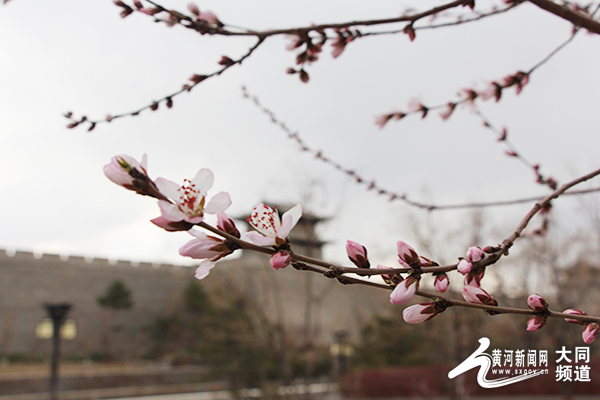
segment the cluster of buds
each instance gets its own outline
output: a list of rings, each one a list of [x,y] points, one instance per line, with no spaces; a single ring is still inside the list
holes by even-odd
[[[524,86],[528,84],[529,80],[529,74],[525,72],[519,71],[514,74],[506,76],[499,81],[493,81],[488,84],[486,88],[482,90],[478,90],[471,88],[462,89],[459,93],[460,100],[448,102],[444,105],[434,106],[427,106],[414,98],[409,101],[407,112],[397,111],[381,115],[375,117],[375,124],[382,128],[392,119],[399,120],[408,114],[419,113],[423,119],[427,116],[430,109],[436,109],[443,108],[439,115],[444,120],[448,120],[455,110],[457,105],[462,104],[473,104],[477,98],[487,100],[494,97],[498,102],[502,95],[504,89],[514,86],[517,94],[520,94]],[[414,38],[414,30],[409,29],[412,25],[408,25],[405,29],[412,41]]]

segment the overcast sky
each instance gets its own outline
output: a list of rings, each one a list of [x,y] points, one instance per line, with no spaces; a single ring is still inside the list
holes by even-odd
[[[242,84],[303,138],[307,144],[384,187],[420,201],[446,203],[508,199],[546,194],[547,190],[535,184],[532,172],[504,154],[504,148],[469,110],[461,106],[446,123],[435,113],[423,121],[416,115],[378,129],[373,117],[396,109],[404,111],[413,96],[431,106],[457,99],[457,91],[530,68],[570,36],[570,24],[527,3],[508,13],[458,27],[420,31],[412,44],[405,34],[366,38],[350,43],[340,58],[332,59],[330,45],[308,70],[312,79],[306,85],[284,71],[294,65],[295,53],[286,50],[289,38],[269,38],[246,62],[174,99],[174,107],[102,124],[89,134],[85,129],[66,129],[65,111],[95,119],[136,109],[179,89],[191,75],[213,73],[222,54],[236,59],[254,44],[254,39],[203,36],[180,27],[168,28],[137,12],[123,20],[112,1],[44,0],[14,0],[0,8],[0,171],[3,206],[0,210],[0,248],[108,258],[183,263],[176,250],[191,237],[184,233],[168,234],[147,222],[160,214],[156,202],[119,188],[104,177],[102,168],[112,156],[125,153],[138,158],[148,153],[150,175],[178,181],[193,177],[199,168],[210,167],[215,175],[215,193],[224,189],[232,194],[232,215],[245,215],[259,200],[292,203],[310,198],[308,205],[317,215],[334,217],[320,232],[331,243],[326,254],[333,260],[344,260],[344,239],[352,239],[393,257],[397,240],[411,238],[403,219],[409,207],[369,193],[346,176],[304,153],[241,94]],[[600,98],[600,39],[583,33],[533,75],[519,97],[510,88],[499,103],[483,102],[480,108],[497,126],[507,126],[511,140],[528,159],[541,164],[542,171],[563,182],[598,168],[598,106]],[[309,24],[397,16],[405,9],[401,2],[380,0],[373,5],[360,1],[212,1],[197,3],[201,10],[211,10],[225,23],[257,29],[295,27]],[[488,211],[492,219],[514,227],[532,204]],[[187,1],[164,1],[164,5],[186,12]],[[441,3],[432,1],[413,2],[420,10]],[[454,252],[458,257],[465,251],[457,246]],[[488,7],[489,2],[477,2],[478,7]],[[460,213],[446,220],[459,221]]]

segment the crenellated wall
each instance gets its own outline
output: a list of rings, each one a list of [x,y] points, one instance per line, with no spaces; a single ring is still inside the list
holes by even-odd
[[[168,314],[179,304],[183,289],[193,277],[193,269],[181,266],[146,263],[134,263],[123,261],[110,261],[106,259],[89,259],[82,257],[63,257],[56,255],[39,255],[27,252],[14,252],[0,251],[0,354],[15,353],[47,353],[50,341],[35,338],[35,327],[38,320],[48,317],[43,303],[70,303],[73,307],[68,316],[76,320],[78,327],[78,337],[72,341],[64,341],[65,351],[89,353],[103,348],[108,329],[112,326],[119,326],[109,336],[111,348],[115,350],[124,349],[142,351],[148,342],[144,329],[154,318]],[[110,312],[99,307],[96,300],[116,278],[123,280],[131,291],[134,305],[130,310]]]

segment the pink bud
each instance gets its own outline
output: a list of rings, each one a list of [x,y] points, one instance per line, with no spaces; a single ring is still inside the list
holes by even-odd
[[[480,283],[484,275],[485,272],[486,271],[482,270],[477,273],[471,272],[466,275],[464,281],[464,286],[471,286],[480,287]]]
[[[542,328],[545,325],[547,318],[546,316],[538,316],[531,318],[527,323],[527,331],[535,331]]]
[[[291,254],[284,250],[280,250],[272,255],[270,261],[271,266],[277,270],[284,268],[290,264],[291,260]]]
[[[367,255],[367,251],[365,247],[358,243],[353,241],[348,240],[346,244],[346,251],[351,262],[355,264],[359,268],[369,268],[370,266]]]
[[[144,154],[140,163],[132,157],[123,154],[112,158],[110,163],[104,166],[104,174],[113,182],[129,190],[135,190],[134,185],[134,176],[140,176],[144,175],[147,177],[146,167],[147,163],[147,156]]]
[[[591,323],[586,326],[586,327],[582,334],[583,339],[586,344],[591,344],[595,339],[597,337],[600,330],[600,326],[596,323]]]
[[[388,274],[382,274],[381,276],[384,281],[388,284],[392,284],[391,278],[392,276]],[[377,269],[392,269],[392,267],[390,267],[383,265],[377,265]]]
[[[233,220],[224,212],[221,212],[217,214],[218,223],[217,221],[217,228],[229,234],[238,238],[241,237],[240,233],[235,224]]]
[[[461,291],[461,293],[466,301],[470,303],[496,306],[497,304],[496,300],[491,297],[487,292],[479,287],[473,286],[464,286]]]
[[[448,276],[444,273],[442,273],[437,275],[434,282],[434,286],[437,291],[441,293],[445,293],[449,286],[449,281]]]
[[[406,308],[403,312],[403,317],[404,321],[411,324],[415,324],[423,322],[428,320],[434,317],[437,313],[434,307],[434,303],[422,303],[411,306]]]
[[[563,311],[563,313],[567,314],[578,315],[588,315],[588,314],[580,310],[574,309],[568,309]],[[574,319],[565,318],[565,321],[571,323],[577,324],[581,324],[583,322],[582,321]]]
[[[420,258],[416,252],[411,246],[406,243],[402,241],[397,241],[397,251],[399,258],[398,262],[402,265],[406,267],[411,267],[411,264],[420,263]]]
[[[197,5],[193,3],[190,3],[188,6],[188,10],[195,15],[200,15],[200,13],[199,9]]]
[[[536,294],[534,294],[529,296],[527,301],[528,305],[532,310],[537,311],[543,311],[547,309],[548,308],[548,304],[545,299],[540,296]]]
[[[481,248],[477,247],[469,247],[467,251],[466,256],[469,260],[473,262],[477,262],[481,260],[484,255],[484,251]]]
[[[417,290],[419,286],[419,279],[421,278],[416,278],[412,275],[407,278],[398,284],[392,292],[390,296],[390,302],[395,305],[404,304],[410,301],[414,297]]]
[[[457,271],[464,275],[468,274],[471,271],[472,267],[472,263],[470,262],[466,259],[461,259],[457,265]]]

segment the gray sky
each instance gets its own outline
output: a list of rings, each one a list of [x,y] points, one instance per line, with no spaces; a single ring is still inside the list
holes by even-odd
[[[244,215],[260,200],[292,203],[312,196],[309,206],[320,215],[336,217],[321,232],[332,244],[326,253],[331,259],[344,260],[344,239],[352,239],[394,256],[396,240],[411,238],[401,219],[407,207],[377,196],[304,153],[248,101],[242,98],[240,87],[244,85],[312,147],[379,184],[417,200],[440,203],[509,199],[546,193],[526,167],[504,155],[504,148],[467,108],[460,107],[446,123],[435,113],[423,121],[416,115],[378,129],[373,117],[396,109],[404,111],[413,96],[431,106],[457,99],[457,91],[530,68],[570,36],[570,24],[527,3],[506,14],[458,27],[417,32],[417,39],[411,43],[406,35],[365,38],[351,42],[341,56],[333,60],[329,44],[316,64],[309,67],[310,83],[306,85],[284,71],[294,65],[295,53],[285,50],[289,38],[270,38],[251,58],[174,99],[174,107],[102,124],[89,134],[85,129],[67,130],[63,113],[69,111],[95,119],[136,109],[179,89],[191,75],[214,72],[222,55],[238,58],[254,43],[254,39],[202,36],[179,27],[167,28],[138,13],[123,20],[112,1],[73,1],[14,0],[0,9],[0,136],[0,185],[5,203],[0,210],[0,247],[28,251],[182,263],[176,250],[191,237],[184,233],[168,234],[147,222],[160,214],[155,201],[123,190],[104,178],[102,167],[113,155],[125,153],[138,158],[147,152],[151,177],[163,177],[179,182],[207,166],[215,173],[215,193],[224,189],[232,194],[232,215]],[[541,163],[542,171],[564,182],[598,167],[597,105],[600,99],[600,38],[582,33],[550,62],[535,72],[519,97],[509,88],[500,102],[481,102],[481,109],[496,125],[508,127],[510,139],[529,160]],[[211,10],[225,23],[259,29],[288,27],[399,15],[404,7],[396,1],[380,1],[370,7],[363,1],[238,1],[197,2],[201,10]],[[488,211],[494,219],[515,226],[530,205]],[[164,1],[165,6],[185,11],[188,1]],[[440,2],[412,2],[422,9]],[[460,213],[447,221],[460,221]],[[456,247],[456,257],[465,251]]]

